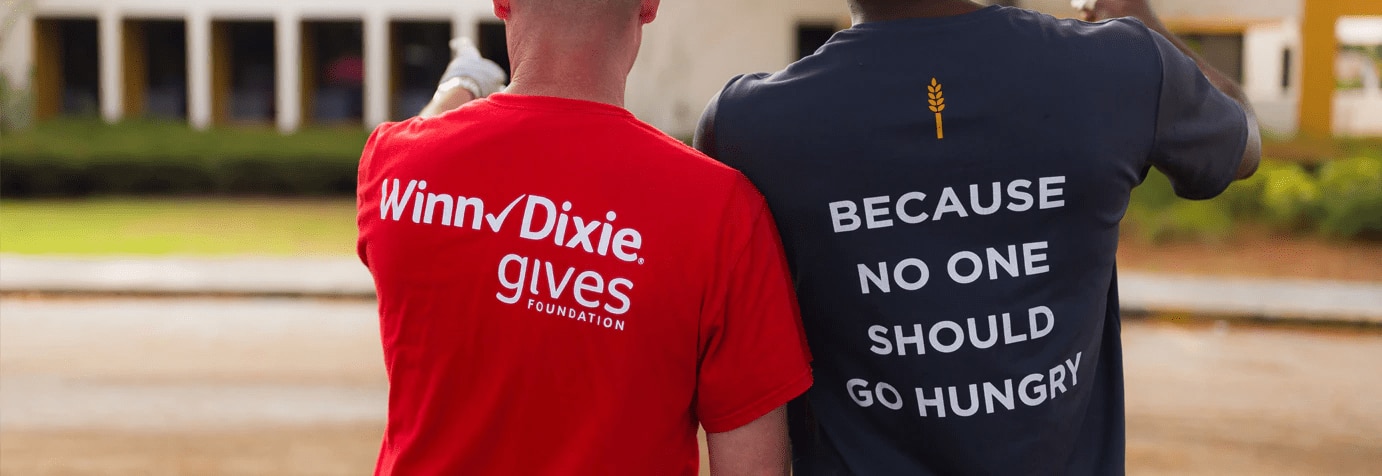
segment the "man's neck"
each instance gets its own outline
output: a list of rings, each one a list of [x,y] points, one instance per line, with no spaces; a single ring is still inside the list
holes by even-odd
[[[908,1],[900,0],[851,0],[850,5],[853,24],[873,22],[919,18],[933,18],[959,15],[980,10],[983,6],[970,1],[958,0]]]
[[[598,102],[623,107],[627,77],[631,64],[611,52],[607,45],[593,44],[601,40],[592,38],[566,39],[548,36],[528,39],[524,44],[516,45],[513,61],[513,78],[506,92],[514,94],[557,97]]]

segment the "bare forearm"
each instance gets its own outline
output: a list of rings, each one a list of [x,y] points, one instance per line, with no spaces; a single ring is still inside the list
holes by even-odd
[[[427,118],[441,115],[458,108],[470,101],[501,91],[507,79],[507,74],[498,64],[484,58],[471,40],[465,37],[457,37],[450,44],[454,56],[443,75],[433,98],[419,113],[419,117]]]
[[[475,99],[472,93],[464,88],[453,88],[446,90],[437,92],[431,102],[419,112],[419,117],[427,118],[437,116],[458,108],[466,103]]]
[[[790,448],[788,443],[786,410],[785,405],[740,428],[722,433],[712,433],[707,435],[710,469],[712,476],[785,476],[790,474]]]

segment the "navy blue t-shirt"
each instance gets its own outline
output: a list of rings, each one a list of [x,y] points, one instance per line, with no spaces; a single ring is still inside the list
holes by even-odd
[[[1057,474],[1121,474],[1124,469],[1124,402],[1115,260],[1118,231],[1131,191],[1154,165],[1167,174],[1183,198],[1215,197],[1234,179],[1247,140],[1248,124],[1243,108],[1211,86],[1194,62],[1162,37],[1132,19],[1090,24],[1013,8],[992,7],[960,16],[860,24],[837,34],[821,50],[780,72],[736,77],[708,107],[697,135],[697,148],[745,173],[766,196],[779,226],[795,277],[817,383],[790,411],[798,475]]]

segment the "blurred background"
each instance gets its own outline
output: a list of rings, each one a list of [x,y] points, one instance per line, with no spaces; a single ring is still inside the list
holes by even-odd
[[[0,473],[7,475],[90,474],[367,474],[373,469],[387,397],[370,277],[354,258],[354,183],[357,158],[373,124],[409,117],[427,102],[449,58],[448,39],[472,37],[486,56],[508,67],[504,30],[487,0],[4,0],[0,2]],[[1376,474],[1382,464],[1382,66],[1382,2],[1358,0],[1152,0],[1167,24],[1220,69],[1243,83],[1267,131],[1266,160],[1258,174],[1210,202],[1176,201],[1167,180],[1155,172],[1136,192],[1123,227],[1120,266],[1125,322],[1129,471],[1133,474]],[[812,52],[849,23],[845,0],[665,1],[629,83],[628,108],[673,136],[689,139],[704,104],[736,73],[776,70]],[[1075,14],[1066,0],[999,1],[1068,18]]]

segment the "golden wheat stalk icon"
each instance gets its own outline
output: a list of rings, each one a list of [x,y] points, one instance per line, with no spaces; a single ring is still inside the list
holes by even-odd
[[[944,137],[942,114],[945,108],[945,101],[943,96],[942,85],[933,77],[928,87],[929,108],[935,114],[937,139],[943,139]]]

